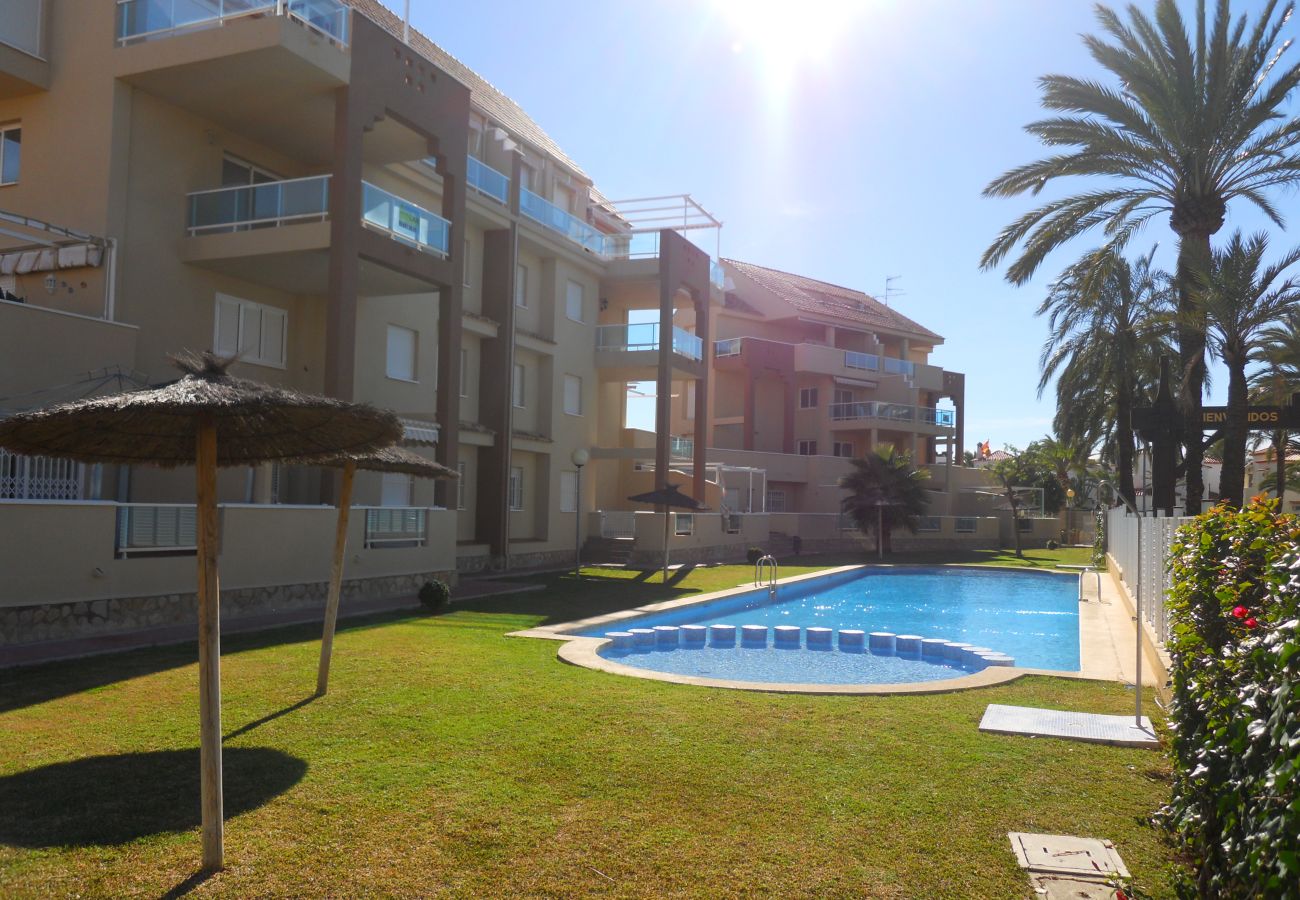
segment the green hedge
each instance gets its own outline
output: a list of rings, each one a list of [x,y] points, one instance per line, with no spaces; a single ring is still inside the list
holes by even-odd
[[[1300,523],[1295,516],[1276,514],[1276,502],[1257,499],[1242,511],[1219,506],[1180,529],[1170,557],[1174,585],[1169,595],[1174,634],[1169,645],[1173,666],[1172,745],[1175,769],[1172,801],[1164,812],[1165,820],[1181,842],[1191,865],[1182,886],[1185,896],[1300,898]]]

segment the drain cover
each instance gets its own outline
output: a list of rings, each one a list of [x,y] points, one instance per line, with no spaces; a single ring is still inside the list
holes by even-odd
[[[1062,835],[1032,834],[1012,832],[1008,834],[1019,865],[1032,872],[1057,874],[1085,878],[1104,879],[1114,873],[1124,878],[1129,877],[1129,873],[1111,841]]]

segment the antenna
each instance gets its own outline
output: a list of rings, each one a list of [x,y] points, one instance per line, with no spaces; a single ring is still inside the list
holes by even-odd
[[[886,276],[886,284],[884,294],[884,302],[886,306],[890,306],[890,297],[905,296],[906,292],[893,289],[892,282],[901,279],[902,275]]]

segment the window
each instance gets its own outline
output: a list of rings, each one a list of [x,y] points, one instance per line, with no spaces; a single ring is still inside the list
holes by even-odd
[[[766,493],[766,511],[770,513],[782,513],[786,511],[786,492],[783,490],[773,490],[769,489]]]
[[[1033,520],[1026,518],[1017,518],[1017,524],[1018,530],[1023,533],[1032,533],[1034,528]]]
[[[11,125],[0,128],[0,185],[6,185],[18,183],[19,176],[21,152],[21,128],[16,125]]]
[[[535,167],[527,163],[522,163],[520,167],[520,185],[522,189],[531,191],[537,180],[537,173]]]
[[[584,290],[581,284],[572,280],[567,280],[566,314],[569,319],[578,322],[583,322],[584,306]]]
[[[852,442],[847,442],[835,441],[833,444],[833,455],[837,457],[852,458],[854,454],[854,448]]]
[[[523,467],[512,467],[510,471],[508,493],[508,506],[511,511],[520,511],[524,509],[523,481]]]
[[[804,388],[800,390],[800,409],[816,408],[818,404],[818,388]]]
[[[977,528],[977,522],[975,517],[957,517],[954,521],[954,532],[960,534],[972,534],[976,532]]]
[[[287,311],[225,295],[218,294],[216,298],[214,348],[219,354],[236,355],[244,362],[279,368],[285,368],[287,329]]]
[[[724,516],[725,530],[727,534],[739,534],[742,529],[742,520],[740,514],[733,513]]]
[[[468,375],[469,371],[468,356],[468,349],[463,347],[460,351],[460,396],[464,398],[468,397]]]
[[[462,460],[457,463],[457,471],[458,475],[457,484],[456,509],[460,510],[465,510],[466,484],[466,462]]]
[[[464,268],[463,281],[463,285],[467,287],[471,286],[471,243],[467,236],[464,240],[464,251],[463,264]]]
[[[517,308],[528,308],[528,268],[522,264],[517,264],[516,271],[516,279],[514,287],[514,302]]]
[[[413,476],[399,473],[383,473],[381,485],[381,498],[380,505],[386,507],[408,507],[412,505]]]
[[[922,516],[919,520],[917,529],[919,533],[939,533],[942,529],[942,521],[940,517],[936,516]]]
[[[834,403],[839,404],[847,404],[853,402],[853,394],[851,390],[843,389],[836,389],[834,392]]]
[[[577,512],[578,471],[560,471],[560,512],[565,513]]]
[[[564,377],[564,410],[566,414],[578,416],[582,415],[582,378],[567,373]]]
[[[798,443],[798,455],[817,455],[817,442],[814,440],[800,440]]]
[[[512,405],[516,408],[525,408],[525,366],[519,362],[514,365],[514,379],[512,387]]]
[[[417,355],[418,333],[412,329],[390,324],[387,328],[386,371],[387,378],[410,382],[417,382]]]
[[[676,513],[674,516],[675,523],[674,534],[680,536],[692,535],[694,528],[694,518],[693,514],[687,513]]]

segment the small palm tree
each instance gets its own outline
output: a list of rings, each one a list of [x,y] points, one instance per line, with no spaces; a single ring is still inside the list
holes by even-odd
[[[1016,557],[1024,558],[1020,534],[1020,490],[1040,484],[1050,469],[1043,461],[1036,448],[1032,446],[1023,452],[1009,446],[1005,449],[1009,456],[994,463],[989,470],[1000,486],[1011,510],[1012,526]]]
[[[930,475],[927,471],[914,469],[909,455],[896,452],[892,446],[887,446],[850,461],[854,469],[840,480],[840,487],[850,492],[842,501],[842,508],[862,532],[876,535],[878,548],[883,552],[890,550],[890,536],[893,529],[904,528],[915,535],[929,503],[925,483]]]
[[[1278,322],[1261,332],[1260,345],[1256,351],[1255,361],[1263,365],[1253,374],[1253,389],[1261,404],[1287,405],[1293,393],[1300,392],[1300,309],[1290,309]],[[1288,432],[1280,428],[1271,433],[1274,468],[1272,484],[1279,500],[1287,487]]]
[[[1130,420],[1132,408],[1155,392],[1160,355],[1170,352],[1168,314],[1172,306],[1168,275],[1151,268],[1152,253],[1131,263],[1120,254],[1099,249],[1066,270],[1049,291],[1037,314],[1048,316],[1049,334],[1040,359],[1041,376],[1038,388],[1040,398],[1052,378],[1056,376],[1057,410],[1053,427],[1062,442],[1077,454],[1100,445],[1102,459],[1113,463],[1118,471],[1120,493],[1132,504],[1134,500],[1133,467],[1136,446]]]
[[[1053,74],[1040,78],[1041,104],[1053,114],[1026,127],[1052,154],[1004,173],[985,188],[985,196],[1038,195],[1052,180],[1077,176],[1103,180],[1098,188],[1060,197],[1031,210],[1003,229],[981,258],[983,268],[993,268],[1020,246],[1021,250],[1006,272],[1011,283],[1025,284],[1052,250],[1101,225],[1111,250],[1122,247],[1150,218],[1166,212],[1180,245],[1176,272],[1181,373],[1180,403],[1186,420],[1187,508],[1199,515],[1202,496],[1200,409],[1205,370],[1206,327],[1197,307],[1195,278],[1210,266],[1212,237],[1223,226],[1229,203],[1239,199],[1253,204],[1281,226],[1281,216],[1268,197],[1269,190],[1300,183],[1300,119],[1286,112],[1287,99],[1300,82],[1300,64],[1282,70],[1278,64],[1291,43],[1281,37],[1295,4],[1265,0],[1253,26],[1245,15],[1234,21],[1228,0],[1217,0],[1212,24],[1207,28],[1206,1],[1196,3],[1195,35],[1190,34],[1175,0],[1156,0],[1154,19],[1129,5],[1127,22],[1115,11],[1099,5],[1096,12],[1104,36],[1082,38],[1095,60],[1114,80],[1114,84]]]
[[[1201,280],[1203,309],[1209,324],[1210,345],[1223,361],[1228,371],[1227,417],[1224,429],[1220,493],[1222,498],[1239,507],[1243,505],[1246,461],[1248,389],[1246,366],[1260,345],[1266,328],[1300,306],[1300,283],[1294,278],[1280,280],[1285,270],[1300,261],[1300,248],[1293,249],[1271,265],[1265,265],[1263,259],[1268,247],[1268,237],[1262,233],[1245,240],[1237,230],[1223,249],[1214,253],[1208,275]]]

